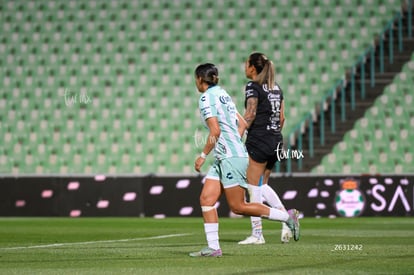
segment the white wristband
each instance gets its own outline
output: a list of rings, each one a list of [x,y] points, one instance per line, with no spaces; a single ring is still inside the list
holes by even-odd
[[[206,159],[207,155],[203,152],[201,152],[200,157],[204,159]]]

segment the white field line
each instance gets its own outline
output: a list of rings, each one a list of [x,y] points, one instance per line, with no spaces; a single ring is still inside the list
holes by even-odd
[[[83,245],[93,244],[112,243],[124,242],[137,241],[143,241],[147,240],[160,239],[176,237],[180,237],[190,235],[192,235],[188,233],[184,233],[186,234],[178,234],[162,235],[150,237],[135,238],[127,239],[110,240],[92,241],[83,242],[63,243],[58,243],[42,245],[29,246],[11,247],[0,248],[0,250],[11,250],[28,249],[41,248],[60,247],[64,246]]]

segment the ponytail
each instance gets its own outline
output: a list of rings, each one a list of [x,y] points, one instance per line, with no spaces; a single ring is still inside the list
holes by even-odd
[[[255,52],[257,53],[255,53],[251,54],[249,58],[249,65],[253,65],[255,67],[257,74],[255,81],[256,82],[260,85],[267,85],[268,89],[272,89],[275,83],[275,70],[273,62],[267,58],[264,54]]]

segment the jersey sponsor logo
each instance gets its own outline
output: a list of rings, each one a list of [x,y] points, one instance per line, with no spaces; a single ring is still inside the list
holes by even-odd
[[[269,89],[267,84],[263,84],[262,87],[262,89],[266,92],[280,91],[281,90],[279,86],[276,84],[271,88],[273,89]]]
[[[227,105],[227,112],[233,115],[234,113],[235,115],[235,110],[236,110],[234,105]]]
[[[226,104],[232,101],[231,97],[229,96],[220,96],[219,99],[222,104]]]
[[[205,110],[201,113],[203,113],[203,117],[208,117],[212,115],[210,114],[212,114],[210,110]]]
[[[218,142],[216,146],[216,151],[220,152],[224,155],[228,154],[227,153],[227,151],[226,146],[219,142]]]
[[[250,97],[254,95],[254,90],[252,89],[248,89],[250,90],[246,90],[245,95],[246,93],[246,97]]]
[[[281,98],[280,94],[273,93],[269,93],[268,96],[268,100],[271,101],[279,101],[280,103],[280,98]]]
[[[205,117],[211,116],[212,113],[210,107],[203,107],[205,108],[201,108],[200,111],[204,118]]]

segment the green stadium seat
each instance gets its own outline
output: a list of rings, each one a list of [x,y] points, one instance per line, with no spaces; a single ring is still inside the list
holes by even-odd
[[[392,16],[399,3],[384,1],[377,5],[341,5],[331,1],[281,1],[276,8],[257,1],[150,1],[58,1],[29,2],[18,0],[4,4],[0,12],[3,24],[0,37],[0,79],[1,89],[0,98],[1,116],[8,118],[3,127],[9,130],[0,139],[13,148],[17,137],[25,136],[48,149],[40,149],[28,142],[21,145],[34,156],[33,161],[22,156],[14,157],[20,166],[7,165],[6,171],[34,173],[86,173],[93,172],[146,173],[193,172],[192,163],[200,148],[194,148],[193,136],[195,129],[201,128],[197,108],[198,96],[194,86],[193,70],[197,63],[209,61],[219,64],[221,75],[221,84],[230,92],[238,106],[239,112],[243,111],[243,91],[246,80],[243,73],[243,63],[250,52],[257,50],[266,52],[275,62],[278,80],[286,94],[287,125],[284,131],[285,137],[308,112],[313,110],[324,94],[354,61],[364,47]],[[70,89],[79,94],[82,88],[91,93],[92,104],[66,106],[63,95],[65,89]],[[61,151],[68,139],[75,139],[78,145],[70,144],[70,151],[90,148],[80,152],[81,158],[71,155],[49,156],[53,150]],[[152,144],[174,136],[174,146],[168,147],[164,159],[157,159],[158,151],[166,149]],[[412,104],[406,104],[399,116],[389,118],[394,122],[411,117]],[[352,34],[346,25],[351,18],[354,26],[365,26]],[[19,121],[23,121],[24,128],[15,128]],[[26,110],[20,115],[22,101]],[[115,139],[118,149],[112,148]],[[350,37],[356,40],[348,44]],[[17,93],[12,98],[10,92]]]
[[[402,72],[395,77],[393,82],[384,89],[384,93],[375,101],[373,106],[367,110],[363,118],[357,121],[353,129],[345,134],[343,141],[338,144],[333,148],[333,152],[346,148],[353,148],[354,154],[350,154],[340,161],[336,161],[335,165],[342,166],[345,164],[353,163],[350,170],[354,173],[408,173],[413,172],[412,146],[410,141],[413,137],[411,129],[414,125],[414,112],[410,113],[412,98],[411,91],[414,84],[412,77],[407,77],[412,75],[413,61],[409,61],[403,68]],[[324,158],[319,166],[313,169],[313,173],[330,173],[338,171],[331,164],[328,156]],[[388,110],[383,110],[384,105],[388,106]],[[395,131],[389,131],[392,127]],[[411,59],[414,60],[414,54]],[[406,89],[403,87],[411,87]]]

